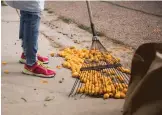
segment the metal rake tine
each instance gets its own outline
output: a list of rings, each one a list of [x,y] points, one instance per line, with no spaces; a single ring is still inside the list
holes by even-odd
[[[71,96],[75,88],[78,81],[78,79],[76,79],[72,88],[70,93],[69,94],[69,98]]]
[[[120,81],[118,81],[114,76],[113,80],[117,83],[120,83]],[[110,71],[111,70],[116,73],[116,72],[111,68],[106,69]]]
[[[85,98],[87,96],[83,93],[79,96],[82,97],[84,94]],[[83,79],[84,79],[86,75],[85,75]],[[89,69],[88,71],[90,71]]]
[[[95,40],[95,49],[99,50],[98,44],[98,40]]]
[[[83,92],[80,96],[80,97],[85,96]]]
[[[129,84],[129,78],[127,74],[120,72],[122,71],[117,70],[119,74],[120,73],[124,75],[122,77],[126,79],[128,82]]]
[[[95,50],[98,50],[97,46],[97,42],[96,44],[97,40],[94,41],[95,45],[94,43],[95,47]]]
[[[98,44],[99,44],[99,40],[96,41],[96,47],[95,45],[96,49],[100,50],[100,48]]]
[[[97,47],[99,51],[104,52],[106,52],[107,51],[105,47],[103,46],[99,40],[96,40],[96,47]]]
[[[122,75],[118,73],[115,68],[111,68],[111,70],[115,72],[118,76]],[[124,78],[124,80],[126,83],[127,85],[127,82]]]
[[[105,83],[104,87],[106,87],[106,83],[104,78],[104,85]]]
[[[70,97],[74,91],[78,82],[79,80],[80,81],[78,77],[76,80],[70,93],[69,96]],[[82,74],[82,73],[81,72],[81,74]],[[81,82],[79,82],[79,83],[80,83]]]
[[[98,50],[97,43],[96,42],[98,41],[95,41],[95,50]]]
[[[114,78],[118,84],[117,88],[121,87],[120,86],[118,85],[121,83],[115,76]],[[125,87],[123,86],[122,86],[123,89]],[[119,89],[118,88],[118,90],[119,90]]]
[[[114,83],[118,83],[114,75],[113,80],[116,82]],[[115,86],[117,87],[116,84]]]
[[[120,70],[116,69],[121,72],[126,76],[127,76],[127,79],[129,79],[128,75],[131,75],[126,73],[125,73]],[[122,67],[122,66],[121,65],[121,67]]]
[[[92,85],[94,82],[94,77],[92,77]],[[94,71],[94,70],[91,70],[93,75]],[[91,90],[92,92],[92,89]]]
[[[113,80],[109,75],[108,77],[112,80],[113,84],[113,86],[117,88],[115,84],[114,86],[114,83],[116,83],[116,81],[114,77],[113,76]]]
[[[71,96],[74,91],[75,88],[79,80],[80,79],[76,79],[74,83],[73,88],[72,88],[70,93],[69,94],[69,98]]]
[[[115,58],[112,56],[115,61],[117,61],[116,58]],[[119,64],[121,65],[120,62]]]
[[[81,80],[79,78],[79,83],[75,93],[74,96],[78,93],[77,92],[78,88],[82,86]],[[83,71],[80,76],[81,78],[81,76],[83,73]],[[80,86],[80,84],[81,84],[81,85]]]
[[[115,77],[113,78],[116,79],[117,83],[120,84],[121,83],[119,79]],[[124,87],[123,85],[122,87]],[[125,85],[125,84],[124,83],[124,85]]]
[[[91,49],[93,49],[95,44],[95,40],[92,41]]]
[[[99,42],[98,46],[99,44],[99,48],[103,50],[103,52],[107,52],[106,48],[102,45],[100,41],[97,42]]]
[[[82,85],[81,81],[79,79],[79,83],[78,86],[74,95],[74,97],[77,93],[78,87],[79,89]]]
[[[123,78],[122,74],[121,74],[114,68],[110,68],[116,73],[118,73],[116,74],[120,76],[120,74]],[[128,80],[127,82],[124,78],[124,80],[126,83],[127,84],[128,84]]]
[[[114,68],[112,68],[115,72],[122,76],[124,76],[124,79],[126,77],[128,83],[127,84],[129,83],[129,79],[128,81],[127,76],[125,76],[125,75],[120,73],[119,71]],[[109,64],[110,64],[110,63],[109,62]]]
[[[109,75],[104,73],[103,70],[101,71],[102,73],[105,77],[109,77],[112,81],[113,82],[115,82],[114,79],[112,79]],[[108,68],[107,70],[109,70]]]
[[[80,97],[85,94],[83,92]],[[84,78],[82,79],[84,79],[86,75],[82,77]],[[80,87],[81,87],[83,83],[81,83]],[[83,73],[82,73],[83,75],[85,74]],[[78,87],[79,87],[79,86],[78,85]],[[77,93],[77,92],[76,91],[76,93]]]
[[[121,76],[122,74],[122,78],[123,76],[127,81],[129,84],[129,79],[127,75],[126,74],[122,72],[117,69],[116,70]]]

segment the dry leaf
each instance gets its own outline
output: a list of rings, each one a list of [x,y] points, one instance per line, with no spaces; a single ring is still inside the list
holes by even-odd
[[[47,107],[47,104],[44,104],[44,107]]]
[[[74,43],[77,43],[79,41],[75,40],[74,39]]]
[[[59,83],[62,83],[64,81],[60,80]]]
[[[52,97],[47,96],[44,100],[45,101],[50,101],[54,99],[54,96]]]
[[[80,44],[80,41],[76,40],[74,40],[74,43]]]
[[[41,83],[46,84],[48,84],[48,81],[46,80],[41,80]]]
[[[25,102],[27,102],[27,100],[26,99],[22,97],[21,99]]]

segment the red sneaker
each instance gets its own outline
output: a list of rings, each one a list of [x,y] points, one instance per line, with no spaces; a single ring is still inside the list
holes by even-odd
[[[49,61],[48,57],[43,57],[39,55],[37,55],[37,57],[38,61],[42,62],[44,64],[48,64],[49,62]],[[21,58],[19,61],[21,63],[25,64],[26,62],[26,58],[24,54],[25,53],[22,53]]]
[[[25,64],[24,68],[23,73],[29,75],[34,75],[40,77],[47,78],[51,78],[55,76],[56,75],[55,71],[52,70],[45,67],[43,64],[36,62],[33,66],[29,66]]]

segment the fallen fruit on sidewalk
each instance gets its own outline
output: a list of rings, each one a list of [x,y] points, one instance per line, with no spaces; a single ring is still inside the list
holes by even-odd
[[[5,65],[8,63],[4,61],[3,60],[2,64]]]
[[[109,97],[113,97],[113,93],[109,93]]]
[[[88,95],[97,96],[101,96],[102,94],[104,99],[111,98],[122,99],[126,96],[125,95],[124,91],[127,91],[127,88],[123,88],[125,85],[125,83],[113,83],[113,79],[111,78],[119,78],[118,76],[108,77],[105,76],[98,71],[92,70],[88,70],[90,71],[81,71],[79,74],[79,78],[82,83],[82,86],[81,87],[77,89],[77,93],[84,93]],[[103,70],[106,72],[107,72],[107,70]],[[110,72],[111,74],[111,71]]]
[[[80,75],[79,74],[78,72],[74,72],[73,74],[72,72],[72,77],[76,78]]]
[[[61,66],[56,66],[57,69],[61,69]]]
[[[64,66],[62,67],[68,68],[72,67],[71,66],[69,62],[65,61],[62,65]]]
[[[54,57],[54,52],[51,52],[50,55],[52,57]]]
[[[65,58],[66,62],[62,65],[66,68],[68,68],[72,70],[73,67],[73,71],[76,71],[76,68],[78,73],[80,71],[78,71],[81,67],[88,66],[87,64],[84,64],[85,59],[89,60],[89,62],[95,62],[97,63],[92,66],[95,66],[102,61],[104,61],[103,65],[104,64],[107,63],[107,62],[111,64],[116,64],[120,62],[120,59],[119,58],[115,58],[115,57],[108,53],[102,53],[98,50],[89,50],[85,48],[83,49],[77,49],[74,47],[70,47],[66,48],[62,50],[58,53],[58,55],[64,58]],[[122,71],[122,72],[130,74],[130,70],[126,69],[122,67],[118,67],[118,70]],[[114,72],[110,72],[113,74],[114,74]]]
[[[76,93],[81,94],[85,94],[90,96],[103,97],[104,99],[113,98],[120,99],[125,98],[128,86],[128,81],[129,77],[125,78],[121,74],[125,73],[125,76],[130,73],[130,70],[123,68],[121,64],[119,63],[120,59],[115,57],[109,53],[101,52],[98,50],[94,50],[96,49],[89,50],[85,48],[81,49],[77,49],[74,47],[69,47],[62,50],[58,53],[59,56],[64,58],[65,61],[64,61],[62,65],[63,67],[71,70],[72,76],[74,78],[78,78],[76,79],[80,81],[78,83],[82,85],[76,89]],[[88,70],[82,70],[85,68],[90,67],[94,68],[99,65],[103,66],[112,65],[115,67],[108,67],[103,69],[101,68],[98,70],[94,69]],[[120,66],[115,66],[116,63],[116,65],[118,64]]]
[[[127,96],[122,92],[120,92],[120,96],[121,98],[125,98]]]
[[[109,97],[109,94],[107,93],[105,94],[104,94],[103,98],[106,99],[110,98]]]
[[[127,89],[128,88],[125,88],[124,87],[123,91],[126,95]]]
[[[9,74],[9,71],[8,70],[4,70],[5,75],[6,74]]]
[[[120,92],[116,92],[115,97],[117,99],[121,98],[120,97]]]

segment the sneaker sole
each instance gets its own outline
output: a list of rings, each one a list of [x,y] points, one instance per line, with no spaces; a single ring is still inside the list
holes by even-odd
[[[25,64],[26,62],[26,60],[25,59],[21,59],[18,61],[22,64]]]
[[[26,64],[26,60],[25,59],[21,59],[18,61],[22,64]],[[45,64],[48,64],[50,62],[48,61],[44,62],[41,63]]]
[[[48,64],[50,62],[48,61],[44,62],[41,63],[45,64]]]
[[[41,74],[36,74],[29,71],[25,69],[22,71],[23,74],[36,76],[43,78],[53,78],[55,75],[56,74],[52,75],[47,75],[49,76]]]

